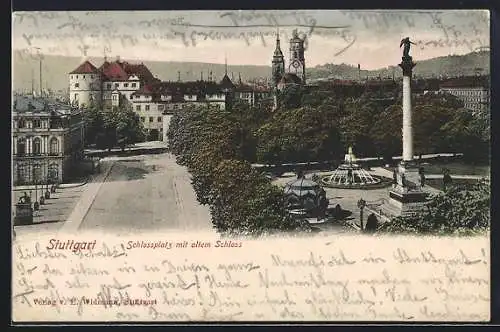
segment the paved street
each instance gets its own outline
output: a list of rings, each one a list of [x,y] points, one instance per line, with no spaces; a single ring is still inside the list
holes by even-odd
[[[158,155],[146,155],[118,158],[105,158],[100,161],[112,168],[90,204],[88,211],[81,221],[72,220],[79,223],[79,230],[90,231],[97,230],[117,234],[167,230],[196,231],[210,230],[212,226],[208,207],[200,206],[190,183],[190,176],[186,169],[176,164],[173,156],[169,154],[162,154]]]
[[[39,211],[34,211],[34,224],[32,225],[15,226],[14,228],[17,236],[30,235],[36,235],[42,233],[56,233],[64,224],[64,223],[73,210],[86,188],[86,185],[70,188],[58,188],[55,193],[51,193],[51,198],[47,200],[45,204],[40,206]],[[23,195],[25,191],[12,191],[12,195],[13,203],[18,202],[19,198]],[[32,194],[34,201],[35,197],[34,191]],[[29,190],[26,191],[29,195]]]

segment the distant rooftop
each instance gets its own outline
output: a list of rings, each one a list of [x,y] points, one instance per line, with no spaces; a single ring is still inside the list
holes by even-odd
[[[91,63],[89,61],[85,61],[74,70],[68,74],[91,74],[98,73],[98,69]]]
[[[70,105],[69,105],[53,99],[38,97],[29,96],[15,95],[13,99],[13,112],[22,113],[26,112],[43,113],[55,112],[61,115],[71,114],[80,111]]]
[[[143,63],[137,64],[132,64],[125,61],[115,60],[117,61],[110,62],[106,60],[99,68],[95,67],[91,62],[87,60],[78,66],[76,69],[68,74],[102,74],[105,79],[110,80],[115,80],[119,81],[128,80],[129,77],[135,75],[141,80],[150,82],[155,80],[154,76],[147,67]]]
[[[465,77],[460,77],[446,80],[440,84],[441,89],[442,88],[489,88],[489,81],[488,77],[484,76],[463,76]]]

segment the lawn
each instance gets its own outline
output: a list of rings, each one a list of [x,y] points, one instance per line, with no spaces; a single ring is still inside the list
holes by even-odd
[[[426,185],[432,187],[436,189],[441,190],[443,189],[443,183],[442,179],[427,179],[426,181]],[[478,182],[478,180],[474,179],[452,179],[452,184],[460,185],[473,184]]]
[[[457,175],[469,175],[490,176],[490,165],[480,164],[482,165],[473,164],[469,164],[462,162],[457,162],[457,161],[445,163],[446,162],[431,162],[433,161],[423,164],[425,174],[443,174],[443,168],[447,168],[450,172],[450,176]]]

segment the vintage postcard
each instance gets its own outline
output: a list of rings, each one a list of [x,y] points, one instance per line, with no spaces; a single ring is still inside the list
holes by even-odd
[[[12,322],[17,324],[107,322],[384,322],[489,322],[490,318],[490,17],[487,10],[281,10],[195,11],[125,11],[13,12],[12,89]]]

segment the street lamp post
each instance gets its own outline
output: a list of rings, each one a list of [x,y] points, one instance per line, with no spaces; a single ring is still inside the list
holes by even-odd
[[[39,208],[38,197],[38,193],[37,182],[35,176],[35,174],[33,174],[33,176],[35,187],[35,200],[33,206],[33,208],[36,212]]]
[[[49,182],[49,162],[50,161],[46,160],[46,177],[45,175],[46,183],[45,198],[48,199],[50,199]]]
[[[360,210],[360,229],[362,230],[364,229],[363,224],[363,214],[364,208],[366,205],[366,201],[361,198],[357,203],[357,205]]]

